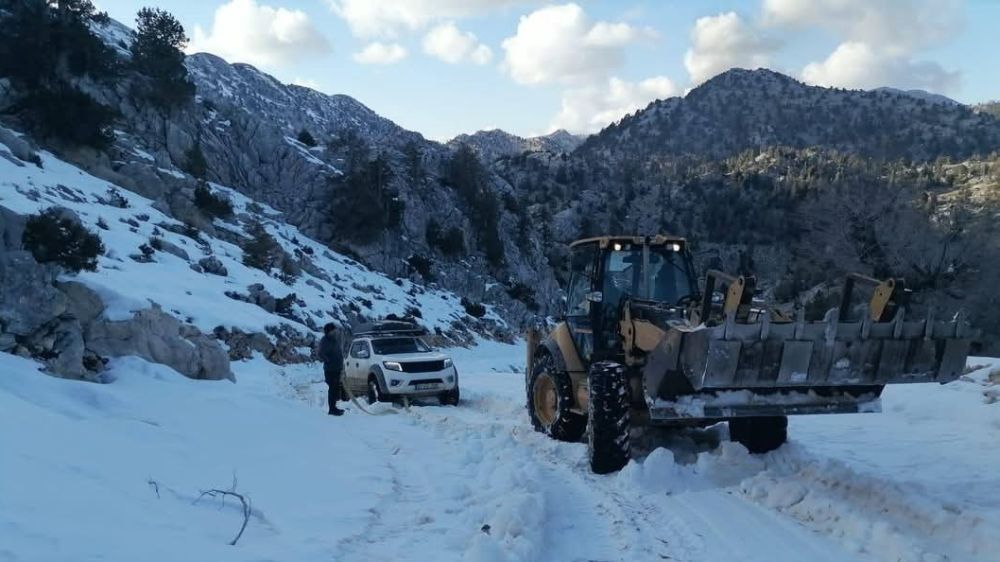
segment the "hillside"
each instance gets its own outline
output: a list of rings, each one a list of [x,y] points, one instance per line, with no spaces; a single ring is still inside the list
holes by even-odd
[[[175,199],[191,196],[189,214],[199,216],[204,228],[194,228],[172,217],[161,204],[90,175],[44,151],[34,151],[9,130],[0,128],[0,156],[0,210],[26,216],[51,208],[65,209],[85,228],[101,237],[105,250],[98,258],[96,270],[70,278],[82,287],[69,294],[71,310],[88,300],[79,295],[90,291],[93,309],[73,323],[55,329],[74,336],[47,340],[49,318],[39,317],[37,332],[15,328],[47,310],[49,300],[60,296],[37,287],[31,299],[21,295],[18,305],[5,304],[0,311],[0,351],[43,357],[55,373],[76,378],[101,378],[100,363],[85,359],[132,352],[176,366],[183,358],[157,351],[156,334],[119,334],[135,318],[145,318],[206,334],[224,343],[228,351],[214,370],[228,372],[228,360],[248,359],[256,353],[280,364],[312,360],[316,338],[324,324],[331,321],[348,328],[363,321],[393,315],[415,319],[437,334],[441,342],[466,343],[479,337],[510,338],[510,330],[501,318],[487,308],[484,318],[470,316],[457,295],[404,280],[389,278],[325,247],[285,222],[281,213],[222,185],[207,183],[210,194],[229,202],[233,213],[222,218],[208,214],[193,191],[175,193]],[[5,240],[0,267],[9,290],[20,291],[22,274],[8,269],[19,254],[20,240]],[[149,348],[132,349],[122,343],[101,341],[121,337],[133,340],[149,337]],[[266,262],[251,261],[252,249],[264,244]],[[16,232],[12,217],[1,221],[7,232]],[[156,173],[168,179],[180,173],[162,168]]]
[[[958,158],[987,154],[1000,148],[1000,123],[963,106],[889,90],[853,91],[809,86],[773,71],[733,69],[712,78],[683,97],[659,101],[592,136],[582,145],[581,150],[591,156],[614,159],[619,154],[640,159],[684,155],[723,158],[748,150],[777,146],[802,148],[818,147],[876,158],[931,160],[943,156]]]

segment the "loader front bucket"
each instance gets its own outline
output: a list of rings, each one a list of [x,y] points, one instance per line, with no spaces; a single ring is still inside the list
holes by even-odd
[[[808,387],[871,386],[900,383],[951,382],[962,375],[973,337],[964,320],[958,316],[948,321],[937,321],[932,317],[922,320],[906,320],[901,308],[890,322],[874,322],[868,319],[858,322],[840,322],[835,308],[821,322],[806,322],[801,311],[796,322],[772,323],[765,314],[763,321],[755,323],[736,323],[731,315],[721,325],[688,330],[672,328],[665,339],[675,341],[678,348],[677,365],[695,390],[716,390]]]

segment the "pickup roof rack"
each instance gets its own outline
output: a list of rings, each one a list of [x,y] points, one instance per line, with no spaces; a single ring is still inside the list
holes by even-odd
[[[427,330],[416,324],[411,322],[391,320],[384,320],[369,323],[361,324],[353,334],[354,337],[367,336],[422,336],[427,334]]]

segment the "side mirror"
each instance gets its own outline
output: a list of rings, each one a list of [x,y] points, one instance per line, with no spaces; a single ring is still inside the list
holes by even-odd
[[[357,357],[360,358],[366,359],[370,357],[370,355],[368,351],[367,350],[363,350],[358,353]]]
[[[593,291],[585,294],[585,300],[594,303],[599,303],[603,302],[603,293],[600,291]]]

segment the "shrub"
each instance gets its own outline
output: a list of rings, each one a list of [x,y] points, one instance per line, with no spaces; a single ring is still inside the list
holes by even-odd
[[[486,310],[485,306],[479,303],[475,303],[464,297],[460,301],[467,314],[476,318],[483,318],[486,314]]]
[[[26,121],[31,127],[41,135],[73,145],[81,145],[99,149],[107,148],[115,139],[111,127],[115,111],[97,102],[87,94],[67,85],[61,84],[48,89],[40,89],[31,93],[24,103]]]
[[[234,213],[233,207],[230,201],[226,198],[213,192],[206,186],[202,184],[197,186],[194,193],[194,202],[196,206],[208,216],[224,219],[232,217]]]
[[[297,139],[299,142],[311,148],[316,146],[317,142],[307,129],[302,129],[298,134]]]
[[[436,248],[444,254],[448,256],[459,256],[465,254],[466,249],[463,231],[456,227],[451,227],[447,231],[442,232],[439,224],[432,219],[428,223],[426,230],[426,239],[429,246]]]
[[[33,215],[28,219],[23,236],[23,244],[39,263],[56,263],[74,273],[84,270],[94,272],[97,268],[97,258],[105,251],[100,236],[87,230],[79,221],[66,217],[60,209],[50,208],[37,215]]]
[[[534,312],[538,310],[539,306],[535,298],[535,290],[521,282],[517,282],[511,287],[507,289],[508,295],[512,298],[520,301],[524,303],[528,309]]]
[[[274,267],[279,264],[283,250],[275,238],[268,233],[261,223],[254,222],[248,229],[250,238],[244,242],[242,248],[244,252],[243,263],[247,266],[269,272]]]
[[[424,278],[428,280],[432,278],[432,270],[431,270],[433,262],[429,259],[419,254],[414,254],[408,258],[407,263],[412,269]]]

